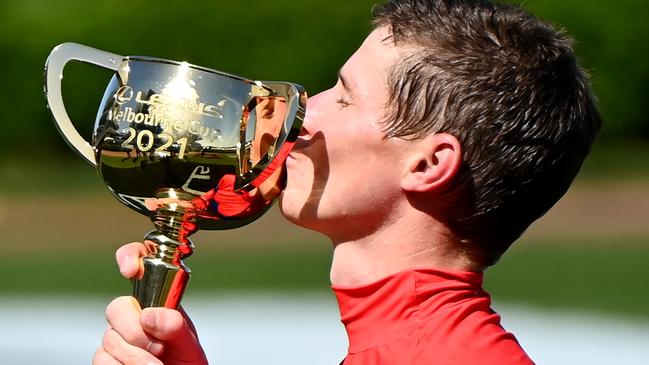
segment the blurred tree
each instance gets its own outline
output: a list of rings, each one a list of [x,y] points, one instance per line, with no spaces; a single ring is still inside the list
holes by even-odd
[[[624,138],[641,138],[649,141],[649,121],[646,115],[641,109],[649,94],[647,87],[649,80],[649,43],[647,39],[649,33],[649,1],[621,0],[613,2],[600,0],[530,0],[522,2],[524,7],[543,19],[561,26],[576,40],[575,48],[582,64],[590,72],[594,89],[599,99],[605,125],[601,138],[605,140]],[[509,1],[516,5],[522,1]]]
[[[370,28],[369,16],[372,2],[368,0],[360,1],[298,2],[285,0],[233,2],[207,1],[150,1],[136,0],[127,2],[67,0],[53,2],[26,0],[4,2],[0,7],[0,52],[5,75],[0,87],[0,108],[5,123],[4,158],[35,151],[35,143],[41,152],[53,148],[65,156],[70,156],[54,127],[42,95],[43,67],[47,55],[56,44],[73,41],[124,55],[146,55],[188,62],[253,78],[297,81],[313,92],[333,83],[338,69],[349,54],[356,48]],[[89,137],[100,98],[110,76],[108,71],[76,63],[66,68],[63,88],[69,113],[84,135]]]
[[[181,2],[132,0],[128,2],[67,0],[52,2],[37,0],[5,0],[0,5],[0,52],[4,74],[0,89],[0,110],[4,123],[3,160],[30,152],[36,157],[44,151],[56,151],[60,156],[70,157],[53,125],[42,94],[42,71],[47,54],[58,43],[74,41],[125,55],[136,54],[180,60],[253,78],[289,80],[303,84],[312,95],[334,82],[336,71],[362,40],[370,28],[370,11],[374,0],[304,2],[283,0],[234,2],[198,0]],[[647,94],[649,44],[645,38],[649,33],[649,2],[622,0],[614,3],[600,0],[529,0],[522,5],[545,19],[562,25],[577,39],[576,48],[584,65],[592,71],[594,87],[599,97],[606,124],[603,138],[638,137],[649,139],[649,127],[641,107]],[[72,65],[65,73],[64,92],[71,115],[83,133],[89,137],[99,100],[110,73],[84,65]]]

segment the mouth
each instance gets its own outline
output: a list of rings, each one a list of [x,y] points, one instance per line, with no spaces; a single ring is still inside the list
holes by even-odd
[[[301,137],[298,137],[287,156],[286,157],[286,161],[296,162],[295,161],[300,157],[297,155],[303,154],[303,152],[304,148],[308,146],[308,141]]]
[[[292,152],[288,154],[285,160],[286,167],[287,166],[289,166],[295,164],[297,161],[295,156],[295,152]]]

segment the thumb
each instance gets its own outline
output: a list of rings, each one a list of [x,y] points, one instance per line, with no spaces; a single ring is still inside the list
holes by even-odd
[[[162,359],[168,357],[185,362],[193,364],[207,364],[204,352],[190,323],[179,311],[166,308],[145,308],[142,312],[140,319],[142,327],[146,333],[160,340],[164,343],[164,351]]]
[[[147,255],[150,251],[146,245],[139,242],[132,242],[121,247],[117,250],[115,255],[118,266],[121,273],[125,278],[134,278],[141,277],[143,269],[141,258]]]

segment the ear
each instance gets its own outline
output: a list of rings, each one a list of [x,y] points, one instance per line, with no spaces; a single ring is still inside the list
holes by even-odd
[[[428,192],[439,191],[448,186],[457,174],[461,166],[462,160],[462,152],[460,144],[457,138],[449,134],[443,133],[439,134],[433,134],[420,141],[417,141],[410,158],[407,161],[401,182],[401,188],[406,191],[417,192]]]

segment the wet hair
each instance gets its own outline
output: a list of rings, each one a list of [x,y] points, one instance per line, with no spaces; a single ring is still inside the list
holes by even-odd
[[[492,265],[527,228],[530,224],[548,211],[566,191],[580,168],[601,126],[601,121],[587,75],[578,64],[572,48],[572,41],[567,35],[515,6],[476,0],[394,0],[374,9],[375,27],[389,26],[392,40],[404,54],[402,61],[394,65],[388,77],[390,92],[384,129],[387,137],[418,139],[433,133],[449,133],[459,139],[463,149],[463,165],[453,185],[460,197],[449,210],[448,226],[485,265]]]

